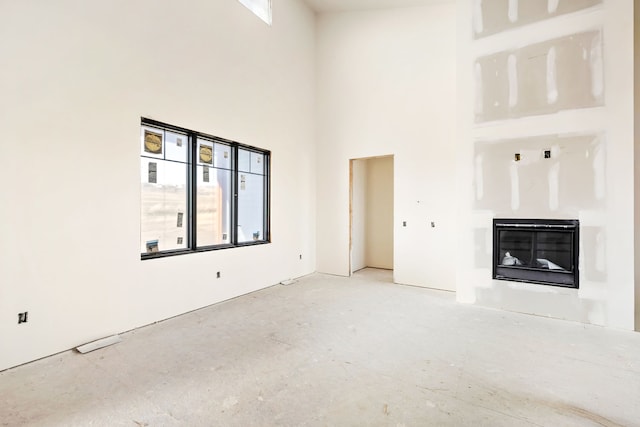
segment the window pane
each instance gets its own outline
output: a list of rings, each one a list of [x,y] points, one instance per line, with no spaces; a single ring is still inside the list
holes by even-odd
[[[187,164],[154,159],[143,158],[141,160],[141,253],[148,253],[167,250],[185,248],[187,244],[186,238],[187,222],[187,195],[186,190]]]
[[[251,152],[250,159],[251,157],[251,172],[257,174],[264,174],[264,155],[262,154]]]
[[[251,152],[247,150],[243,149],[238,149],[238,170],[241,172],[250,172],[251,170]]]
[[[142,119],[140,139],[141,175],[141,235],[140,246],[143,259],[153,258],[152,253],[175,251],[182,249],[186,251],[217,249],[217,246],[234,246],[238,243],[264,242],[269,238],[268,211],[268,171],[269,153],[256,148],[242,148],[238,143],[172,126]]]
[[[231,196],[231,171],[203,166],[197,166],[197,200],[196,235],[198,247],[216,245],[230,242],[230,218]]]
[[[164,159],[164,131],[160,129],[156,129],[151,127],[141,127],[141,155],[147,157],[151,157],[159,159]]]
[[[165,157],[167,160],[171,160],[183,162],[187,161],[188,140],[186,135],[170,132],[165,132],[165,150],[166,148]]]
[[[213,142],[206,140],[198,138],[197,143],[197,164],[202,165],[213,166]]]
[[[272,13],[271,0],[239,0],[239,1],[265,22],[271,26],[272,20]]]
[[[256,175],[244,173],[239,173],[238,184],[238,224],[237,228],[238,234],[238,242],[245,242],[265,239],[264,232],[264,177],[260,175]]]
[[[215,143],[214,146],[214,166],[218,168],[231,169],[231,147],[225,144]]]

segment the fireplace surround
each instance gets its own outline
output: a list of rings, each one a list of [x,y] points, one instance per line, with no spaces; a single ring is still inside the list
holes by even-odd
[[[537,219],[509,219],[493,219],[493,279],[515,281],[573,288],[579,288],[578,256],[579,252],[579,220]]]

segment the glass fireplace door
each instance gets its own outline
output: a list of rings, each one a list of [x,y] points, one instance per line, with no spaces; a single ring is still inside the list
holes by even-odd
[[[579,224],[578,220],[505,219],[494,219],[494,250],[493,279],[518,281],[578,288],[578,270]]]
[[[573,266],[573,262],[572,237],[570,232],[540,232],[536,234],[535,258],[538,268],[553,270],[571,271]]]
[[[534,245],[533,232],[529,231],[511,230],[504,230],[499,232],[499,239],[500,265],[507,266],[520,266],[524,267],[531,266],[532,252]]]

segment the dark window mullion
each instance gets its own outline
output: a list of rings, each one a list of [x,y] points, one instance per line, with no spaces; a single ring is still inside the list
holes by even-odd
[[[238,244],[237,238],[238,208],[238,147],[236,143],[231,146],[232,163],[231,184],[232,188],[231,213],[231,228],[230,232],[231,236],[231,244],[236,245]]]
[[[188,193],[189,225],[189,248],[194,251],[197,247],[197,237],[196,233],[197,225],[197,136],[193,133],[189,133],[190,148],[189,151],[189,181],[188,179],[189,187]]]
[[[263,178],[264,182],[263,197],[263,226],[264,234],[263,239],[266,241],[271,241],[270,230],[270,155],[262,152],[263,156]]]
[[[188,146],[186,162],[186,189],[185,234],[186,244],[184,249],[178,249],[166,250],[156,254],[148,253],[142,253],[142,259],[156,258],[206,250],[211,250],[219,248],[243,246],[252,242],[248,241],[238,242],[239,200],[240,183],[239,158],[239,153],[241,149],[264,156],[264,170],[262,174],[246,171],[241,174],[254,175],[261,175],[263,179],[263,204],[262,219],[264,232],[262,242],[270,242],[270,152],[231,141],[143,118],[142,125],[155,129],[163,134],[163,144],[167,141],[167,132],[177,133],[186,136]],[[229,244],[198,248],[198,161],[199,157],[198,142],[199,135],[214,144],[219,143],[226,145],[229,149],[231,157],[230,168],[218,168],[230,172],[230,192]],[[167,153],[167,147],[163,146],[162,153],[162,158],[141,155],[141,158],[151,161],[158,160],[174,163],[183,163],[179,161],[166,159]]]

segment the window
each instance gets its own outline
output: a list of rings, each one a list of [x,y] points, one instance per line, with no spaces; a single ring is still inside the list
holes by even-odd
[[[141,239],[140,246],[142,259],[270,242],[269,219],[269,178],[270,152],[243,144],[143,118],[141,128]]]
[[[256,15],[269,25],[273,24],[272,23],[272,9],[271,0],[238,0],[249,9]]]

